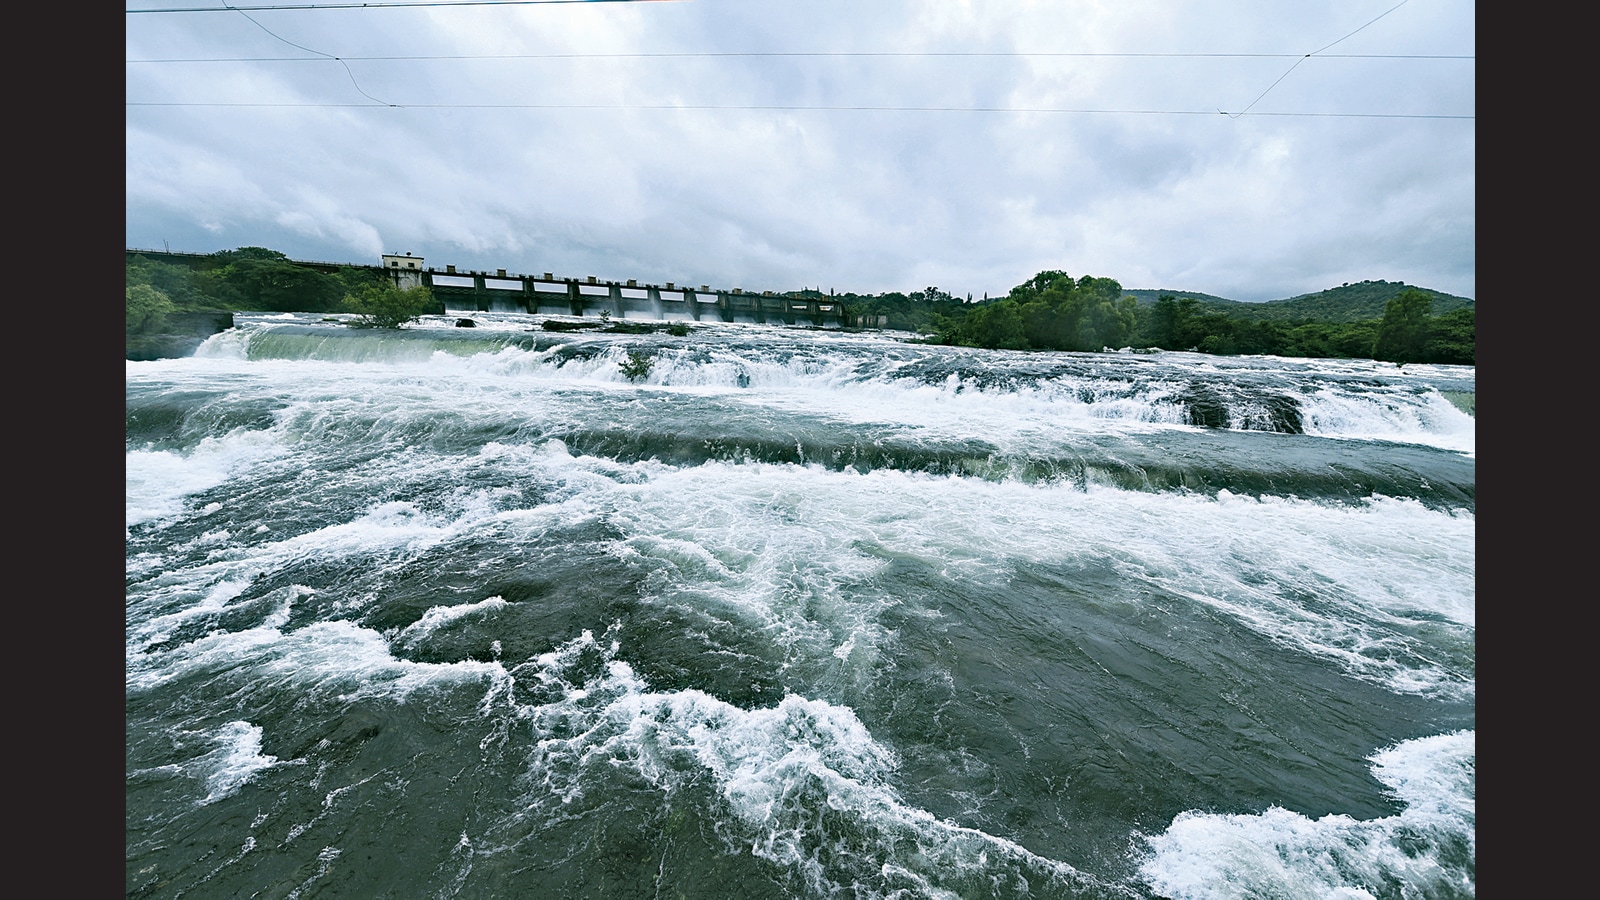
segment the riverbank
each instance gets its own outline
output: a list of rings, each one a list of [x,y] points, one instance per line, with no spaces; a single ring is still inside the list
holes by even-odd
[[[179,358],[191,355],[199,345],[211,336],[233,327],[234,315],[231,311],[207,311],[178,312],[165,315],[156,326],[142,333],[126,333],[125,338],[125,359],[134,361]]]

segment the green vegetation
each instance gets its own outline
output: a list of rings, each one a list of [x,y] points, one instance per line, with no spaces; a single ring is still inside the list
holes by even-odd
[[[1369,293],[1377,285],[1395,288],[1383,302],[1382,317],[1355,318],[1333,314],[1328,295],[1351,287],[1275,302],[1279,309],[1320,309],[1328,318],[1296,317],[1279,319],[1254,314],[1255,308],[1274,304],[1244,304],[1163,294],[1144,307],[1112,279],[1086,277],[1075,280],[1061,271],[1042,271],[1000,299],[960,305],[955,311],[934,313],[934,343],[1008,349],[1098,350],[1107,347],[1190,349],[1222,355],[1259,354],[1306,357],[1374,358],[1402,363],[1417,362],[1475,364],[1475,304],[1435,292],[1383,282],[1362,282],[1350,302],[1373,309]],[[1430,310],[1443,297],[1450,311],[1435,317]]]
[[[1141,307],[1149,306],[1162,296],[1172,296],[1176,299],[1192,298],[1200,302],[1203,307],[1220,308],[1230,311],[1250,305],[1242,302],[1199,292],[1182,291],[1162,289],[1158,290],[1146,289],[1126,289],[1123,296],[1134,297]]]
[[[791,296],[841,302],[847,322],[921,333],[929,343],[995,348],[1095,351],[1108,347],[1189,349],[1218,354],[1265,354],[1305,357],[1372,358],[1398,362],[1475,364],[1475,303],[1471,300],[1396,282],[1366,281],[1268,303],[1243,303],[1191,292],[1124,291],[1116,280],[1089,276],[1075,279],[1058,270],[1046,270],[1015,287],[1004,298],[960,299],[934,286],[909,293],[823,295],[820,291],[800,291]],[[245,247],[168,262],[133,253],[126,256],[126,318],[129,335],[150,332],[175,313],[235,310],[356,313],[364,326],[395,327],[439,307],[426,290],[399,291],[381,269],[295,263],[279,252],[259,247]],[[688,334],[687,324],[614,322],[604,309],[597,318],[605,332]],[[567,325],[546,321],[547,331],[592,328],[588,323]],[[648,375],[650,359],[629,362],[644,367],[635,378]]]
[[[128,334],[140,334],[148,331],[176,309],[168,295],[148,284],[138,284],[126,286],[126,320],[125,329]]]
[[[1375,347],[1387,302],[1408,290],[1431,298],[1433,315],[1423,316],[1425,334],[1420,355],[1413,346],[1406,361],[1472,364],[1475,357],[1475,304],[1471,300],[1395,282],[1365,281],[1297,297],[1263,303],[1246,303],[1194,292],[1125,291],[1112,279],[1087,277],[1078,280],[1053,270],[1039,273],[1001,298],[963,301],[935,287],[911,293],[889,292],[877,295],[838,294],[850,323],[923,333],[931,343],[1012,349],[1099,350],[1105,347],[1189,349],[1218,354],[1265,354],[1308,357],[1387,358]]]
[[[380,269],[348,266],[321,266],[292,262],[281,252],[259,247],[242,248],[177,259],[153,259],[141,254],[128,254],[125,259],[128,332],[134,334],[158,330],[164,320],[180,312],[239,311],[357,313],[359,324],[371,327],[396,327],[438,307],[427,288],[400,291]]]
[[[1401,364],[1423,360],[1429,336],[1432,300],[1427,294],[1414,290],[1408,290],[1387,301],[1383,317],[1379,324],[1372,351],[1372,358]]]
[[[829,299],[841,302],[852,318],[874,324],[882,317],[886,328],[930,334],[935,331],[938,317],[958,314],[966,302],[933,285],[922,290],[907,294],[899,292],[887,292],[877,295],[864,295],[849,293],[827,296],[818,291],[797,291],[793,296],[806,299]]]
[[[1376,281],[1361,281],[1314,293],[1279,300],[1230,306],[1227,311],[1239,318],[1254,320],[1351,323],[1380,318],[1385,314],[1388,301],[1405,291],[1414,291],[1432,298],[1432,313],[1441,314],[1474,306],[1473,301],[1434,290],[1412,287],[1400,282]]]
[[[653,368],[653,359],[647,354],[638,350],[629,352],[626,360],[620,364],[620,373],[631,381],[648,377]]]
[[[1132,297],[1123,297],[1121,285],[1112,279],[1087,276],[1076,280],[1060,270],[1047,270],[1012,289],[1006,298],[973,305],[955,315],[940,315],[936,321],[936,341],[945,344],[1013,349],[1092,350],[1126,345],[1138,322],[1137,303]]]
[[[434,308],[432,293],[428,287],[422,286],[401,290],[390,282],[365,285],[344,297],[344,306],[360,316],[355,324],[362,327],[397,328]]]
[[[1432,317],[1428,323],[1428,338],[1424,346],[1423,362],[1455,362],[1475,365],[1475,309],[1471,305]]]
[[[283,253],[259,247],[243,247],[174,262],[152,259],[139,254],[129,254],[124,261],[127,287],[147,285],[167,296],[177,312],[209,310],[300,312],[345,312],[344,297],[369,285],[385,283],[387,278],[378,270],[339,266],[330,271],[289,261]]]

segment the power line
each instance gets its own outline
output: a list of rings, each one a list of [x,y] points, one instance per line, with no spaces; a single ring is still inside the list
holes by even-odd
[[[710,52],[685,51],[679,52],[565,53],[364,56],[345,56],[340,58],[355,61],[432,61],[455,60],[683,58],[942,58],[948,57],[1043,58],[1289,58],[1304,59],[1309,54],[1287,53],[1163,53],[1117,52],[941,51],[842,51],[714,51]],[[125,60],[129,63],[287,62],[312,61],[305,57],[210,57]],[[1475,55],[1415,54],[1317,54],[1318,59],[1457,60],[1475,60]]]
[[[125,9],[125,14],[156,13],[177,13],[247,11],[287,11],[341,9],[437,7],[466,6],[505,6],[616,2],[674,2],[674,0],[396,0],[396,2],[359,2],[324,4],[308,4],[166,8]]]
[[[389,108],[412,109],[544,110],[675,111],[812,111],[835,112],[943,112],[1206,116],[1222,115],[1231,118],[1242,116],[1279,117],[1474,120],[1476,115],[1279,112],[1255,112],[1231,114],[1222,111],[998,107],[794,105],[624,104],[440,104],[428,103],[406,104],[314,103],[127,101],[124,106],[138,107],[284,108],[293,109],[323,109],[344,108],[367,109]]]
[[[365,61],[652,58],[992,58],[1297,58],[1295,64],[1238,114],[1217,109],[1215,113],[1235,118],[1246,114],[1300,64],[1356,34],[1409,1],[1404,0],[1367,23],[1318,50],[1307,54],[1058,52],[992,51],[748,51],[500,54],[339,57],[286,40],[259,23],[245,10],[360,8],[402,6],[534,5],[545,3],[597,2],[645,2],[641,0],[400,0],[396,2],[262,6],[235,6],[130,10],[126,12],[177,12],[220,11],[237,12],[280,42],[320,57],[275,57],[130,60],[126,63],[298,62],[329,60],[340,62],[358,92],[377,105],[396,108],[447,109],[733,110],[762,111],[985,112],[1162,115],[1211,115],[1207,112],[1184,110],[1106,110],[1057,108],[774,105],[491,104],[390,104],[367,93],[357,81],[346,60]],[[126,106],[272,108],[363,108],[369,104],[190,102],[128,101]],[[1255,115],[1357,118],[1452,119],[1471,120],[1476,116],[1392,114],[1268,113]],[[1468,55],[1379,54],[1330,54],[1322,58],[1376,59],[1475,59]]]
[[[1371,25],[1405,4],[1409,0],[1400,0],[1400,2],[1363,25],[1329,44],[1311,53],[1306,54],[1291,67],[1237,115],[1242,115],[1263,98],[1305,60],[1326,50],[1338,44]]]
[[[253,24],[272,37],[288,45],[322,57],[340,62],[358,92],[369,99],[377,103],[384,102],[366,92],[358,83],[353,72],[344,60],[336,56],[295,43],[284,38],[267,28],[242,10],[236,10]]]

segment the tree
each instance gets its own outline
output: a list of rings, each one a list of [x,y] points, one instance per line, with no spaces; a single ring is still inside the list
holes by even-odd
[[[219,305],[218,301],[206,293],[204,278],[191,267],[150,260],[142,255],[132,255],[125,259],[125,286],[147,285],[168,298],[177,309],[191,309],[215,307]]]
[[[1202,324],[1203,314],[1198,301],[1192,297],[1178,298],[1167,293],[1159,296],[1149,317],[1147,339],[1155,345],[1167,349],[1181,350],[1196,346],[1207,334]]]
[[[1151,345],[1167,348],[1176,346],[1176,336],[1180,327],[1180,310],[1176,296],[1162,293],[1157,299],[1150,312],[1144,319],[1144,338]]]
[[[225,265],[236,261],[245,260],[287,261],[288,257],[285,253],[267,248],[255,246],[247,246],[231,250],[219,251],[210,255],[214,259]]]
[[[147,284],[136,284],[125,287],[126,313],[126,332],[131,333],[142,333],[158,323],[167,315],[175,311],[175,306],[165,293]]]
[[[1124,346],[1132,334],[1137,320],[1137,302],[1132,296],[1116,302],[1102,299],[1087,310],[1086,336],[1088,345],[1085,349],[1096,350],[1106,347],[1116,348]]]
[[[344,304],[351,311],[360,314],[357,324],[363,327],[398,328],[432,309],[434,305],[431,290],[426,286],[419,286],[402,291],[390,282],[365,285],[344,297]]]
[[[1475,365],[1475,307],[1469,306],[1456,309],[1435,317],[1431,320],[1424,361],[1434,363]]]
[[[631,381],[648,377],[653,367],[653,360],[646,352],[635,350],[628,353],[626,360],[620,363],[620,373]]]
[[[275,311],[330,311],[337,308],[347,286],[341,279],[282,259],[244,256],[231,261],[213,276],[233,291],[244,308]]]
[[[1012,288],[1008,294],[1009,299],[1024,303],[1037,298],[1052,286],[1064,283],[1069,288],[1076,287],[1073,279],[1062,270],[1045,270],[1038,273],[1023,283]]]
[[[1416,289],[1408,289],[1388,301],[1372,347],[1372,358],[1400,363],[1423,361],[1429,332],[1432,297]]]
[[[1084,276],[1077,281],[1077,289],[1084,296],[1086,305],[1092,306],[1102,302],[1117,303],[1123,298],[1123,289],[1119,281],[1110,278],[1090,276]]]
[[[940,332],[940,340],[948,344],[1006,349],[1025,349],[1029,347],[1024,322],[1017,303],[1007,300],[980,306],[957,320],[941,319],[947,329]]]

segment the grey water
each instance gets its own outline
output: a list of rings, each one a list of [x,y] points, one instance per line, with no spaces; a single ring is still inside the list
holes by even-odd
[[[1474,368],[1174,353],[1028,353],[927,346],[900,334],[704,323],[684,335],[543,331],[537,315],[476,312],[477,328],[454,328],[455,314],[380,333],[299,315],[244,315],[188,358],[126,363],[126,892],[129,897],[1467,897],[1475,895]],[[623,377],[630,354],[650,361],[644,377]]]

